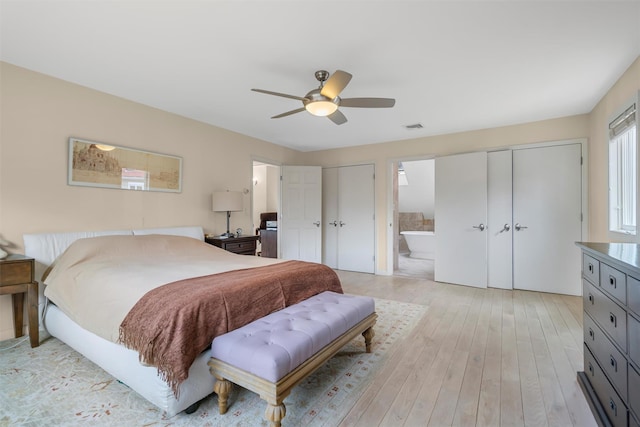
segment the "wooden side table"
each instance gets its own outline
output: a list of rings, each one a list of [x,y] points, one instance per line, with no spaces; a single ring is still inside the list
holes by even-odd
[[[257,247],[257,241],[260,236],[256,236],[246,235],[248,236],[232,237],[222,239],[218,237],[205,237],[205,241],[208,243],[234,253],[246,255],[255,255]]]
[[[12,254],[0,260],[0,295],[11,294],[13,306],[14,326],[15,337],[19,337],[23,336],[23,317],[24,295],[27,294],[28,312],[28,320],[30,343],[32,348],[39,345],[38,299],[38,282],[34,281],[34,259],[21,255]]]

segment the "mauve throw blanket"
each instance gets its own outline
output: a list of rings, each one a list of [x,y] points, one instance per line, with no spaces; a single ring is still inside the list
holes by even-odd
[[[209,346],[215,337],[238,328],[266,315],[325,291],[342,292],[341,284],[335,272],[325,265],[298,261],[287,261],[275,265],[239,270],[182,280],[153,289],[143,296],[129,312],[120,326],[120,343],[139,352],[141,362],[156,366],[163,378],[177,395],[179,384],[187,378],[189,369],[196,357]]]

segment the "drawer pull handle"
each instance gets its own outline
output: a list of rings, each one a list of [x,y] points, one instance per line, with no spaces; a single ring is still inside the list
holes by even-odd
[[[610,322],[615,326],[613,327],[617,327],[617,321],[616,316],[612,313],[610,313]]]
[[[609,280],[610,285],[614,287],[615,289],[616,287],[616,281],[615,277],[611,276],[610,275]]]
[[[612,367],[613,367],[615,372],[617,372],[617,363],[616,359],[612,356],[610,354],[610,363]]]
[[[589,330],[589,335],[592,339],[593,340],[595,339],[594,335],[595,335],[593,330],[590,327]]]
[[[593,273],[594,269],[593,264],[589,263],[588,266],[588,271],[591,273]]]
[[[590,293],[589,292],[588,299],[591,303],[593,306],[594,302],[594,298],[592,294]]]
[[[591,363],[592,362],[589,362],[588,369],[589,371],[592,375],[593,377],[594,373],[594,369]]]
[[[617,416],[617,407],[615,403],[611,398],[609,404],[609,405],[611,409],[614,413],[615,416]]]

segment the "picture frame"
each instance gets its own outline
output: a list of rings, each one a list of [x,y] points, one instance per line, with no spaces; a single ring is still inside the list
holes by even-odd
[[[148,151],[70,137],[68,144],[68,185],[130,190],[137,191],[171,192],[180,193],[182,189],[182,158],[175,156]]]

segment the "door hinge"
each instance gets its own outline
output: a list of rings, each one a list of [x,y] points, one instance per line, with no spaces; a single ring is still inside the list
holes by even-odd
[[[580,165],[583,165],[583,158],[581,155],[580,160]]]

